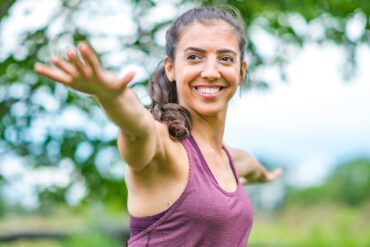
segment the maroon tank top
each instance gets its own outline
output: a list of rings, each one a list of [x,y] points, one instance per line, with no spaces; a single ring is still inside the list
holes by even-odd
[[[208,166],[197,144],[192,136],[182,141],[187,153],[189,162],[189,175],[188,182],[184,190],[180,196],[170,208],[156,215],[145,217],[130,217],[130,228],[131,236],[127,245],[131,247],[148,246],[212,246],[245,247],[247,243],[253,220],[253,210],[249,199],[245,191],[239,181],[233,162],[229,153],[223,145],[223,147],[229,159],[229,162],[238,185],[236,191],[232,192],[226,192],[219,186]]]

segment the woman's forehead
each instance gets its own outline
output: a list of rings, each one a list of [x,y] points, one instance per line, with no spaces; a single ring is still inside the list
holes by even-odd
[[[178,35],[178,40],[180,40],[183,36],[193,32],[204,32],[211,29],[214,30],[219,30],[226,33],[232,33],[236,35],[235,28],[228,23],[224,21],[220,20],[205,20],[207,21],[198,22],[200,21],[195,21],[180,28]],[[205,38],[207,37],[202,37]]]
[[[225,46],[224,48],[230,47],[239,50],[239,43],[238,36],[233,27],[229,24],[223,21],[214,21],[205,23],[196,22],[185,27],[181,31],[179,37],[177,47],[178,48],[182,47],[184,49],[188,46]]]

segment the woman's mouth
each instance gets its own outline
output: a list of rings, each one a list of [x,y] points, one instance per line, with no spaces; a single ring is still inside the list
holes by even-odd
[[[220,94],[220,93],[223,89],[223,87],[219,86],[211,86],[213,87],[205,86],[197,86],[193,88],[195,89],[195,91],[202,96],[207,98],[211,98],[215,97]]]

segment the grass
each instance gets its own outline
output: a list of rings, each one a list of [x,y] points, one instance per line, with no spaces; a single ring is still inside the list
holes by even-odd
[[[255,222],[250,235],[249,246],[291,246],[338,247],[353,247],[370,246],[370,215],[368,211],[369,205],[365,205],[359,208],[353,208],[348,206],[328,205],[319,205],[307,207],[297,206],[290,206],[281,211],[268,214],[264,213],[257,213],[255,216]]]
[[[26,240],[18,241],[11,243],[4,244],[0,244],[0,247],[120,247],[124,245],[116,240],[112,239],[112,238],[101,233],[91,233],[89,234],[81,234],[77,235],[61,240]]]

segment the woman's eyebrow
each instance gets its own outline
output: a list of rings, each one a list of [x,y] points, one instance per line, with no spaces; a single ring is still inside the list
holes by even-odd
[[[200,53],[205,53],[208,52],[204,49],[199,48],[195,47],[187,47],[184,51],[192,50]],[[220,49],[215,52],[220,53],[232,53],[236,56],[237,56],[237,52],[233,50],[229,49]]]
[[[233,50],[229,49],[220,49],[216,51],[218,52],[216,53],[232,53],[236,56],[237,56],[237,52]]]
[[[206,50],[204,49],[199,48],[195,47],[187,47],[184,51],[192,50],[198,52],[202,53],[206,53]]]

